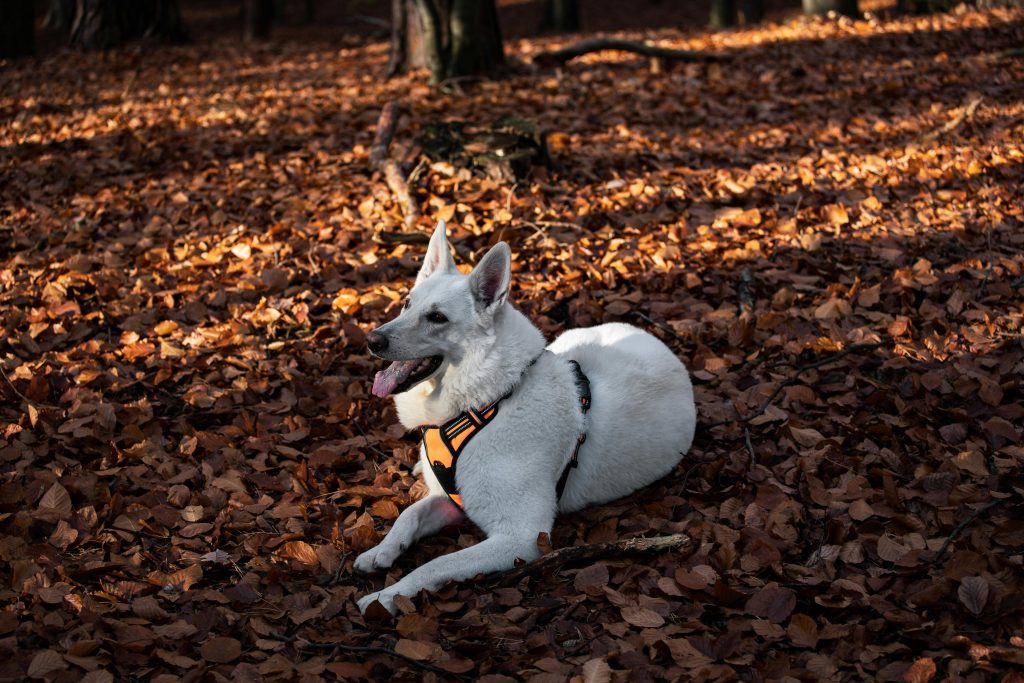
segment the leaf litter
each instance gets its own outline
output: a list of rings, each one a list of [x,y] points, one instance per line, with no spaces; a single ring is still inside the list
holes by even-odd
[[[649,35],[670,46],[728,53],[730,63],[652,69],[625,54],[438,92],[420,74],[383,82],[384,47],[194,47],[54,58],[0,70],[1,322],[4,331],[0,509],[0,677],[12,680],[269,680],[475,678],[482,680],[728,680],[732,679],[1019,680],[1024,662],[1021,504],[1024,244],[1021,195],[1024,128],[1021,10],[960,10],[923,18],[795,21],[715,34],[662,30]],[[549,336],[567,327],[620,320],[643,325],[671,345],[692,370],[702,424],[693,450],[676,473],[629,498],[561,518],[549,540],[553,548],[683,532],[695,538],[694,552],[604,559],[524,577],[512,587],[469,581],[400,603],[396,620],[360,617],[353,600],[436,556],[480,540],[471,525],[448,530],[410,550],[384,578],[354,575],[352,558],[380,540],[401,510],[426,492],[412,477],[416,440],[397,427],[394,409],[368,393],[376,363],[364,352],[364,333],[399,309],[423,247],[374,240],[381,231],[402,232],[403,215],[367,161],[380,108],[396,99],[409,111],[395,140],[413,140],[428,122],[528,118],[544,128],[555,164],[515,184],[432,163],[411,188],[422,207],[421,232],[440,216],[453,222],[455,249],[469,261],[499,238],[514,245],[515,299]],[[548,37],[509,44],[518,60],[566,41]]]

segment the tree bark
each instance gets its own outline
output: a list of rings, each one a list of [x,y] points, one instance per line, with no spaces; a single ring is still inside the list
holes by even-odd
[[[575,32],[580,30],[579,0],[545,0],[544,30],[555,32]]]
[[[266,40],[270,39],[272,22],[274,11],[273,0],[243,0],[243,41],[250,42]]]
[[[177,0],[76,0],[74,17],[72,21],[69,41],[72,46],[87,50],[105,49],[117,46],[131,40],[143,38],[175,43],[187,42],[189,37],[181,18]]]
[[[4,0],[0,5],[0,58],[18,58],[32,56],[35,50],[34,27],[34,0]]]
[[[742,11],[745,25],[760,23],[764,17],[764,5],[763,0],[744,0],[742,4]]]
[[[449,79],[488,73],[504,63],[504,53],[495,0],[392,0],[393,21],[391,55],[387,75],[392,76],[424,65],[431,71],[431,81],[436,83]]]
[[[711,26],[718,28],[724,28],[736,26],[738,22],[738,17],[736,5],[734,0],[713,0],[711,5],[710,20]]]
[[[802,0],[803,9],[806,14],[819,15],[823,15],[833,11],[839,14],[852,17],[856,17],[860,16],[857,0]]]

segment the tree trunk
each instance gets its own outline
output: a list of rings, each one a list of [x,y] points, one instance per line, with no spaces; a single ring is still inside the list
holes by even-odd
[[[437,83],[448,79],[487,73],[504,63],[504,54],[495,0],[392,0],[393,21],[391,55],[387,75],[392,76],[413,68],[426,67],[431,71],[431,82]]]
[[[823,15],[833,11],[839,14],[854,17],[860,16],[857,0],[802,0],[803,9],[806,14]]]
[[[271,34],[271,29],[274,12],[273,0],[243,0],[243,41],[250,42],[268,40]]]
[[[742,4],[742,11],[744,19],[744,23],[748,25],[759,23],[764,19],[764,5],[763,0],[744,0]]]
[[[712,0],[710,16],[710,25],[716,28],[725,28],[735,26],[738,22],[738,15],[735,0]]]
[[[49,0],[47,13],[44,17],[43,22],[44,27],[58,31],[62,33],[70,30],[75,14],[76,4],[76,0]]]
[[[69,41],[72,46],[87,50],[105,49],[117,46],[131,40],[142,38],[175,43],[188,42],[188,34],[183,24],[176,0],[76,0],[74,18],[72,22]]]
[[[545,0],[544,28],[547,31],[560,32],[575,32],[580,30],[579,0]]]
[[[27,57],[34,54],[34,0],[4,0],[0,5],[0,59]]]

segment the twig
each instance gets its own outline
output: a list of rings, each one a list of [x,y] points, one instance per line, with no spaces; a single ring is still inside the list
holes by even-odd
[[[435,666],[417,660],[397,652],[391,648],[380,646],[355,646],[338,643],[323,643],[312,641],[296,636],[291,637],[271,632],[268,637],[279,642],[291,644],[304,648],[323,650],[340,651],[354,653],[383,654],[397,658],[418,669],[460,680],[471,680],[465,677]]]
[[[934,559],[932,564],[937,564],[944,556],[952,542],[971,524],[975,521],[982,515],[992,508],[1008,499],[995,499],[979,508],[957,525],[944,542]]]
[[[923,136],[923,140],[931,140],[943,135],[951,132],[961,125],[974,114],[982,100],[982,96],[974,96],[967,105],[962,108],[959,114],[940,128],[929,133]]]
[[[549,568],[575,562],[594,560],[607,557],[618,557],[624,555],[654,553],[679,547],[685,552],[693,552],[696,548],[692,538],[684,534],[674,534],[669,536],[640,537],[611,542],[566,547],[555,550],[530,563],[499,576],[491,585],[498,586],[513,585],[526,576],[538,574]]]
[[[753,419],[764,413],[784,389],[796,383],[802,373],[830,364],[852,353],[879,348],[889,342],[889,337],[878,342],[854,344],[834,354],[798,368],[794,375],[781,382],[772,393],[760,406],[756,411],[745,416],[739,414],[737,409],[737,420],[723,420],[701,426],[705,429],[709,429],[738,421],[742,424],[748,423]]]
[[[52,410],[62,410],[61,406],[39,402],[29,398],[20,392],[9,378],[4,370],[2,366],[0,366],[0,375],[5,383],[14,394],[23,401],[33,407]]]
[[[726,56],[698,51],[672,49],[657,46],[648,41],[634,41],[611,38],[598,38],[600,39],[585,40],[571,46],[557,50],[541,52],[533,56],[533,63],[546,66],[563,64],[582,55],[610,50],[623,51],[659,59],[684,62],[717,61],[727,61]]]
[[[687,343],[686,340],[677,333],[670,327],[652,319],[641,311],[634,311],[632,314],[650,325],[657,327],[672,337],[677,341],[683,344]]]
[[[753,310],[755,302],[753,292],[753,277],[750,268],[743,268],[740,273],[737,288],[737,295],[739,302],[740,313],[748,313]]]
[[[746,446],[750,457],[750,468],[753,468],[757,464],[756,457],[756,453],[753,446],[749,429],[745,423],[744,424],[743,429]]]

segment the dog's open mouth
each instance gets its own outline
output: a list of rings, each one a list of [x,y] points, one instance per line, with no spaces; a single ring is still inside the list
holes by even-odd
[[[441,355],[415,359],[392,362],[385,370],[376,373],[372,389],[374,395],[383,398],[396,393],[402,393],[432,375],[440,366],[443,360]]]

